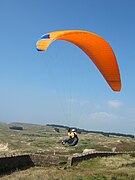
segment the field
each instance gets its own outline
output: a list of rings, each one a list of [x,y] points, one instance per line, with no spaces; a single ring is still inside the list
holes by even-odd
[[[108,135],[110,136],[105,136],[99,133],[90,133],[82,132],[79,136],[79,143],[74,147],[69,147],[68,145],[62,146],[61,142],[67,135],[67,130],[63,127],[43,126],[39,125],[25,124],[20,124],[16,123],[8,124],[0,123],[0,157],[16,154],[25,153],[37,153],[56,156],[63,155],[71,155],[81,153],[87,149],[92,149],[98,151],[116,151],[128,152],[135,151],[135,138],[116,136]],[[80,180],[83,179],[96,179],[125,180],[131,180],[135,179],[135,159],[134,155],[127,154],[121,155],[106,157],[99,157],[80,162],[72,167],[68,168],[66,164],[52,167],[32,167],[26,170],[22,171],[16,171],[9,175],[2,176],[1,179],[59,179],[76,179]],[[14,126],[23,127],[23,130],[17,130],[9,129]]]

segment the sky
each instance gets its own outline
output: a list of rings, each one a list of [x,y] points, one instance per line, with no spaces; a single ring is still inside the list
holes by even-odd
[[[66,1],[60,0],[55,1],[53,0],[5,0],[0,2],[0,55],[0,122],[20,122],[38,124],[55,124],[73,126],[89,130],[98,131],[113,132],[131,134],[135,134],[135,52],[135,0],[70,0]],[[56,41],[50,45],[46,52],[38,52],[35,47],[36,43],[40,36],[46,33],[59,30],[71,30],[74,29],[83,30],[92,32],[104,38],[112,47],[117,59],[120,70],[122,84],[122,88],[120,92],[113,92],[95,66],[85,53],[71,43],[64,41]]]

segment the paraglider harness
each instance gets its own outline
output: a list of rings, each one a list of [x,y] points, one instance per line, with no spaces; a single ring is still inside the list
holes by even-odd
[[[71,132],[74,133],[74,137],[72,138],[71,136],[68,141],[69,146],[75,146],[78,142],[78,137],[76,133],[75,132]]]
[[[61,143],[63,144],[68,143],[69,146],[75,146],[78,142],[79,139],[78,138],[77,134],[74,132],[70,132],[70,128],[68,131],[68,136],[70,136]]]

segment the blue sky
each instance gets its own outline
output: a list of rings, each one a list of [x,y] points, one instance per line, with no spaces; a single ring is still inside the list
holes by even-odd
[[[21,122],[41,124],[59,124],[73,126],[90,130],[98,130],[110,132],[117,132],[135,134],[135,79],[134,81],[135,73],[135,19],[135,0],[93,0],[70,0],[66,1],[60,0],[55,1],[53,0],[19,0],[5,0],[0,2],[0,37],[1,41],[0,48],[1,49],[0,58],[0,122]],[[103,78],[97,69],[85,54],[81,50],[70,43],[63,41],[54,41],[46,52],[38,52],[35,47],[36,42],[41,35],[56,30],[66,30],[68,29],[76,29],[89,31],[98,34],[108,41],[115,53],[120,69],[122,84],[122,88],[120,92],[113,92]]]

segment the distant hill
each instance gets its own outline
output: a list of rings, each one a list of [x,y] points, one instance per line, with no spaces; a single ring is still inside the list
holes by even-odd
[[[107,137],[112,136],[119,136],[126,137],[135,138],[135,136],[130,134],[117,133],[111,132],[96,131],[91,131],[87,130],[74,127],[72,127],[61,125],[51,124],[47,124],[47,126],[55,127],[60,128],[64,128],[68,130],[70,128],[71,129],[75,128],[77,132],[81,134],[82,133],[92,133],[101,134],[105,136],[109,136]]]
[[[48,124],[44,125],[36,124],[28,123],[14,122],[8,123],[0,122],[0,125],[3,126],[7,125],[10,127],[8,128],[13,127],[23,127],[24,130],[26,127],[32,127],[30,126],[35,127],[36,127],[40,126],[38,127],[50,126],[56,128],[63,128],[67,130],[70,128],[71,129],[75,128],[77,130],[78,134],[85,133],[90,133],[101,134],[108,137],[111,136],[116,136],[135,138],[135,136],[131,134],[117,133],[118,132],[114,133],[116,132],[111,132],[95,131],[87,130],[74,127],[64,126],[65,125],[52,124]]]

